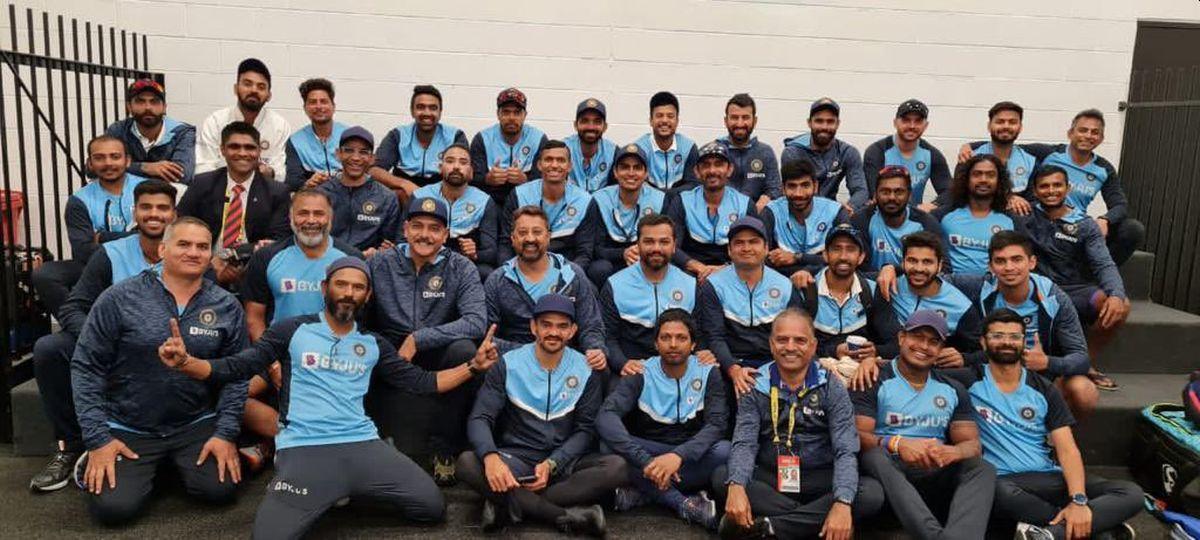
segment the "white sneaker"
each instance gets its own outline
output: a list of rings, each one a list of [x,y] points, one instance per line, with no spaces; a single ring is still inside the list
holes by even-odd
[[[1022,522],[1017,524],[1014,540],[1054,540],[1053,534],[1045,528]]]

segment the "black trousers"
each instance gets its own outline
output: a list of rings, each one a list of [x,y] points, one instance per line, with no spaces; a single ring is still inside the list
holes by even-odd
[[[442,521],[445,516],[445,502],[442,494],[430,476],[413,461],[381,439],[360,442],[286,448],[279,451],[276,458],[276,475],[267,486],[267,493],[257,511],[253,533],[255,539],[292,539],[302,537],[321,515],[341,498],[350,497],[379,501],[393,507],[405,518],[418,522],[432,523]]]
[[[995,506],[996,512],[1013,521],[1047,527],[1061,509],[1070,503],[1070,495],[1062,472],[1035,472],[999,476],[996,481]],[[1143,507],[1143,493],[1139,486],[1131,482],[1110,480],[1090,475],[1086,478],[1085,489],[1093,517],[1092,530],[1096,533],[1111,530],[1140,512]],[[1061,538],[1065,531],[1063,526],[1050,527],[1056,538]]]
[[[65,260],[61,261],[47,261],[31,274],[31,283],[37,295],[51,315],[57,316],[60,307],[64,304],[71,289],[80,278],[86,265],[86,261]]]
[[[187,430],[169,437],[146,436],[117,430],[112,431],[113,436],[121,441],[138,455],[138,459],[121,459],[116,462],[116,488],[103,487],[99,495],[87,492],[87,504],[92,515],[103,524],[114,525],[129,521],[139,514],[150,497],[160,466],[168,463],[178,471],[187,494],[209,504],[226,504],[234,501],[236,486],[228,476],[223,483],[219,481],[215,458],[209,457],[200,467],[195,464],[204,444],[214,435],[215,420],[211,419],[197,423]]]
[[[66,333],[61,332],[40,337],[34,345],[32,358],[34,372],[44,410],[52,426],[56,439],[64,442],[66,449],[70,451],[82,451],[81,432],[76,415],[71,384],[70,362],[75,346],[75,339]]]
[[[437,402],[437,413],[429,425],[430,451],[436,455],[455,456],[467,447],[465,428],[467,416],[474,402],[474,397],[482,383],[482,377],[476,377],[451,391],[434,397]],[[477,347],[471,340],[461,339],[453,342],[445,347],[416,353],[412,363],[429,371],[438,371],[454,368],[469,361],[475,354]]]
[[[994,496],[996,475],[994,467],[981,458],[971,458],[940,469],[926,470],[911,467],[876,447],[863,451],[860,456],[862,471],[875,478],[882,484],[888,503],[906,531],[915,537],[924,540],[964,540],[974,538],[982,540],[985,536]],[[944,526],[930,509],[930,502],[943,503],[950,502],[947,517]]]
[[[520,487],[505,493],[496,493],[492,491],[487,481],[482,462],[472,450],[461,454],[457,462],[457,477],[481,495],[518,518],[527,518],[554,525],[555,519],[565,514],[566,507],[596,504],[607,499],[616,488],[625,484],[628,478],[628,470],[624,459],[616,455],[589,454],[577,460],[568,471],[559,471],[543,491],[536,493]],[[516,477],[532,475],[538,461],[502,450],[498,453]]]
[[[777,480],[775,472],[756,466],[751,481],[745,487],[753,515],[768,517],[777,538],[817,538],[835,500],[833,492],[833,468],[803,471],[800,493],[781,493],[775,487]],[[884,502],[884,493],[880,483],[871,477],[860,476],[858,488],[852,508],[855,529],[862,528],[868,520],[879,512]],[[726,500],[728,472],[726,466],[722,466],[713,471],[712,484],[715,492],[721,500]]]

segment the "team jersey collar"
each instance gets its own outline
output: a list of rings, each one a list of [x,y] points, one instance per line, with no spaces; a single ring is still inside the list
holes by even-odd
[[[819,271],[815,278],[817,291],[818,295],[834,298],[830,291],[826,276],[828,266]],[[857,298],[862,293],[863,289],[862,283],[858,272],[854,273],[851,289],[847,299]]]

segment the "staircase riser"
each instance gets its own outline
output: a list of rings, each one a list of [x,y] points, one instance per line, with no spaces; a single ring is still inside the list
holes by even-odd
[[[1100,355],[1095,364],[1102,370],[1113,373],[1169,373],[1186,374],[1200,367],[1200,325],[1190,325],[1128,322],[1117,336]]]

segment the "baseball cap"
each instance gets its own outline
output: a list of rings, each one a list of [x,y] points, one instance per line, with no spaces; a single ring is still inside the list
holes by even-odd
[[[533,311],[533,317],[537,317],[546,313],[559,313],[568,316],[571,320],[575,320],[575,309],[574,302],[570,299],[560,294],[551,293],[543,296],[536,302]]]
[[[373,150],[375,145],[373,135],[367,130],[360,126],[354,126],[346,129],[342,134],[339,140],[339,146],[344,144],[352,139],[359,139],[366,143]]]
[[[329,264],[324,275],[327,281],[333,274],[342,269],[349,268],[353,268],[362,272],[370,281],[371,275],[366,262],[358,258],[350,256],[345,256],[335,260]]]
[[[947,322],[945,317],[932,310],[915,310],[908,318],[905,322],[904,331],[912,331],[920,328],[929,327],[937,333],[940,339],[945,340],[949,333]]]
[[[144,92],[151,92],[161,99],[165,99],[165,90],[161,84],[151,79],[140,79],[135,81],[127,88],[126,97],[127,101],[131,100],[138,95]]]
[[[265,64],[260,60],[256,58],[248,58],[240,62],[237,71],[238,78],[242,74],[248,72],[255,72],[261,74],[267,81],[269,87],[271,83],[271,75],[269,70]]]
[[[825,241],[825,246],[829,247],[837,237],[842,236],[852,239],[861,250],[865,250],[860,234],[858,229],[847,223],[843,223],[834,227],[827,235]]]
[[[731,240],[736,234],[742,230],[752,230],[765,240],[767,237],[764,224],[758,218],[751,216],[742,216],[731,225],[726,237]]]
[[[822,97],[813,102],[810,107],[810,117],[822,110],[828,110],[834,113],[835,116],[840,116],[840,107],[838,103],[829,97]]]
[[[646,155],[642,148],[636,144],[630,143],[618,149],[612,164],[619,163],[624,157],[633,156],[640,160],[644,166],[648,164],[648,160]]]
[[[418,215],[426,215],[442,221],[443,225],[448,225],[448,210],[445,203],[437,199],[429,197],[414,198],[409,204],[408,209],[405,219],[406,221]]]
[[[732,163],[728,153],[728,148],[723,144],[718,141],[713,141],[704,145],[699,151],[699,161],[706,157],[713,156],[719,157],[729,163]]]
[[[603,102],[594,98],[589,98],[577,104],[576,115],[577,120],[585,111],[595,111],[601,118],[606,120],[606,108]]]
[[[922,102],[914,98],[907,100],[899,105],[896,113],[896,117],[899,118],[911,113],[915,113],[923,118],[927,118],[929,114],[929,108]]]
[[[527,106],[527,99],[525,94],[517,88],[511,87],[503,90],[498,94],[496,102],[498,108],[502,107],[508,104],[515,104],[519,106],[524,110]]]

